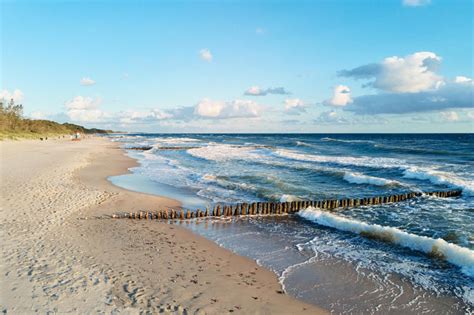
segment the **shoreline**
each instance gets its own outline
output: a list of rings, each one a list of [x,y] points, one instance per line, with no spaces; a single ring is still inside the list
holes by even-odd
[[[152,222],[103,219],[104,214],[109,215],[121,208],[130,211],[162,207],[179,207],[179,201],[130,191],[115,186],[106,179],[110,176],[128,173],[128,169],[137,163],[115,144],[104,138],[94,138],[75,143],[61,140],[35,141],[20,141],[16,143],[2,143],[2,197],[5,201],[2,210],[2,238],[6,240],[2,255],[2,283],[6,284],[2,289],[1,309],[9,311],[50,311],[63,312],[120,311],[133,312],[140,311],[211,314],[229,312],[273,314],[278,313],[326,313],[322,309],[280,293],[281,288],[276,275],[249,258],[239,256],[207,239],[175,224]],[[14,170],[24,165],[31,165],[31,175],[24,172],[18,177]],[[14,216],[15,209],[22,209],[22,216]],[[22,156],[22,161],[15,160],[15,156]],[[55,159],[55,165],[51,165],[51,159]]]

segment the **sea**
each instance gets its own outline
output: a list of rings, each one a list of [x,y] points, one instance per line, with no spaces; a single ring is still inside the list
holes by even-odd
[[[298,299],[321,306],[335,314],[414,314],[427,313],[450,314],[472,314],[474,310],[474,134],[152,134],[138,133],[134,134],[116,134],[109,137],[126,149],[127,154],[138,161],[138,166],[131,168],[129,174],[111,177],[110,182],[126,189],[173,198],[180,201],[185,209],[196,210],[220,204],[232,204],[244,202],[312,200],[374,197],[415,191],[420,192],[460,189],[461,197],[441,198],[426,195],[397,203],[328,211],[310,207],[292,215],[199,219],[178,223],[240,255],[249,257],[276,274],[284,291]]]

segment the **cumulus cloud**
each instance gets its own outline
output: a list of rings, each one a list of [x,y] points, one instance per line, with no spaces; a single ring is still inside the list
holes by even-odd
[[[333,94],[332,98],[328,99],[322,103],[326,105],[337,106],[346,106],[346,105],[351,103],[352,101],[350,88],[344,85],[339,85],[335,87],[334,86]]]
[[[260,112],[260,106],[255,102],[247,100],[235,100],[226,102],[224,101],[217,101],[206,98],[197,103],[194,109],[193,114],[198,117],[205,118],[211,118],[215,119],[230,118],[258,117]]]
[[[2,99],[8,102],[8,100],[9,102],[12,98],[14,102],[17,103],[21,102],[23,100],[24,96],[22,91],[18,89],[16,89],[11,92],[10,91],[5,89],[5,90],[0,91],[0,100]]]
[[[341,70],[338,75],[345,77],[352,77],[356,79],[374,79],[364,86],[370,86],[385,92],[402,93],[415,93],[437,88],[444,83],[443,78],[435,72],[441,62],[441,58],[434,53],[430,52],[416,52],[416,53],[403,57],[394,56],[385,58],[381,63],[373,63],[365,65],[349,70]]]
[[[457,83],[453,81],[445,84],[436,89],[417,93],[384,93],[355,97],[350,105],[346,106],[344,110],[352,111],[358,114],[398,114],[430,111],[437,110],[444,110],[454,108],[473,108],[474,85],[463,83]]]
[[[327,111],[322,113],[315,119],[314,120],[315,123],[324,124],[348,124],[349,120],[345,118],[339,113],[333,110],[329,111]]]
[[[472,78],[467,77],[463,76],[456,76],[454,81],[455,83],[466,84],[472,84],[470,85],[474,84],[474,80],[473,82]]]
[[[473,89],[474,85],[472,79],[464,76],[458,76],[452,81],[443,78],[437,71],[442,59],[433,52],[418,52],[404,57],[389,57],[378,63],[372,63],[349,70],[343,70],[339,72],[339,76],[350,77],[357,79],[370,80],[366,85],[378,90],[376,94],[354,97],[351,103],[344,108],[359,114],[398,114],[450,109],[455,108],[473,108]]]
[[[42,119],[46,119],[47,117],[48,116],[44,113],[39,111],[35,111],[31,112],[28,116],[29,117],[32,119],[38,119],[38,120]]]
[[[289,114],[298,114],[306,112],[306,104],[301,100],[297,98],[293,99],[287,99],[284,101],[285,107],[285,111]]]
[[[213,56],[210,50],[206,48],[199,50],[199,55],[202,60],[209,62],[211,62],[213,58]]]
[[[101,98],[93,98],[81,96],[77,96],[72,99],[65,102],[66,114],[71,120],[79,122],[101,122],[106,116],[106,114],[98,108],[101,102]]]
[[[88,97],[81,96],[77,96],[70,100],[65,102],[65,105],[68,110],[74,109],[77,110],[82,110],[95,109],[99,106],[101,102],[101,98],[95,98],[95,99]]]
[[[159,109],[149,109],[151,110],[136,111],[132,110],[121,112],[117,115],[117,119],[123,124],[136,124],[147,123],[164,120],[170,118],[172,118],[172,114],[166,112]]]
[[[453,111],[448,111],[450,112],[441,112],[441,117],[442,117],[444,121],[454,122],[459,120],[459,116],[457,112]]]
[[[90,78],[86,77],[85,77],[80,80],[80,84],[84,86],[91,86],[95,84],[96,82],[96,81]]]
[[[252,86],[244,92],[244,95],[253,96],[264,96],[269,94],[282,95],[287,95],[291,94],[290,92],[286,91],[284,87],[267,88],[265,89],[258,86]]]
[[[408,6],[414,7],[427,5],[431,3],[431,0],[402,0],[403,5]]]

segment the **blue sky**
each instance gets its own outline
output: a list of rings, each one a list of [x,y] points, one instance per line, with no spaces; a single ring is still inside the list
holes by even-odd
[[[23,102],[27,116],[79,123],[83,125],[131,131],[164,132],[473,132],[474,118],[473,97],[473,2],[468,0],[299,1],[10,1],[2,0],[1,13],[2,41],[0,96]]]

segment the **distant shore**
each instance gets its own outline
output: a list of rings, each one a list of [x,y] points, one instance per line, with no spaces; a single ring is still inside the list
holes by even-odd
[[[34,141],[30,140],[0,142],[2,207],[1,212],[2,263],[0,305],[2,312],[27,314],[36,312],[81,313],[121,311],[127,313],[137,313],[141,311],[198,314],[218,314],[232,312],[247,314],[318,314],[326,311],[283,294],[275,273],[258,266],[253,260],[239,256],[184,228],[155,221],[113,220],[105,217],[119,210],[134,211],[164,207],[180,207],[176,200],[128,191],[110,184],[106,177],[126,173],[136,162],[126,156],[118,146],[103,138],[91,138],[76,142],[65,140]]]

